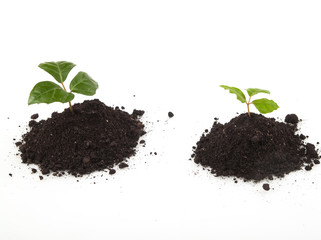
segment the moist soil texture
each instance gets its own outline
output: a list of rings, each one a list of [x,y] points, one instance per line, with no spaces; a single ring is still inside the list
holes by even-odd
[[[231,176],[243,179],[257,182],[267,178],[271,180],[275,177],[284,177],[284,175],[297,170],[304,169],[308,171],[312,169],[314,165],[320,163],[318,153],[314,145],[310,143],[305,142],[306,137],[302,134],[297,134],[298,128],[297,129],[298,117],[294,114],[288,115],[285,122],[279,122],[272,118],[267,118],[262,115],[251,113],[251,119],[246,112],[234,118],[229,122],[225,124],[218,123],[217,118],[209,132],[205,132],[202,136],[194,149],[194,162],[210,168],[212,173],[218,176]]]
[[[128,166],[124,161],[135,154],[135,149],[141,136],[145,134],[144,126],[139,119],[145,112],[137,109],[131,114],[121,110],[117,107],[113,108],[107,106],[103,103],[96,99],[73,105],[73,115],[68,107],[61,113],[54,112],[48,120],[35,121],[39,115],[34,114],[29,123],[30,131],[22,136],[22,141],[18,144],[21,154],[22,162],[28,164],[37,164],[42,174],[47,174],[51,173],[60,176],[66,172],[75,176],[79,176],[100,170],[109,169],[111,174],[115,173],[114,166],[118,164],[121,169]]]

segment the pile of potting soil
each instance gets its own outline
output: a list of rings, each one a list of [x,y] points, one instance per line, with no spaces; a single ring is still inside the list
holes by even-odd
[[[212,173],[218,176],[231,176],[247,180],[259,181],[265,179],[273,179],[273,177],[282,177],[290,172],[302,169],[311,170],[314,165],[320,163],[318,153],[313,144],[303,142],[307,138],[301,134],[297,134],[297,130],[298,117],[293,114],[287,115],[285,122],[278,122],[273,118],[267,118],[262,115],[252,113],[251,118],[246,114],[242,114],[234,118],[229,122],[224,125],[215,121],[212,128],[208,134],[203,134],[194,150],[193,158],[196,163],[210,168]]]
[[[127,167],[126,160],[135,154],[135,147],[137,146],[139,138],[145,133],[143,124],[139,121],[139,117],[145,112],[134,110],[131,115],[117,108],[112,108],[107,106],[98,100],[91,100],[73,106],[74,115],[68,108],[61,113],[54,112],[50,118],[38,122],[32,120],[28,123],[31,128],[29,132],[22,136],[22,141],[18,143],[23,163],[39,165],[42,174],[48,174],[51,172],[55,175],[64,173],[66,172],[73,175],[78,176],[105,169],[109,169],[111,174],[115,173],[114,166],[117,165],[121,168]],[[32,119],[38,118],[34,114]]]

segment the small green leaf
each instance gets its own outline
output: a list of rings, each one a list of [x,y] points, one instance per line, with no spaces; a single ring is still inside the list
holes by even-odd
[[[40,82],[34,86],[34,87],[31,92],[29,97],[28,104],[29,105],[37,103],[46,103],[48,104],[54,102],[58,102],[65,103],[70,101],[74,99],[74,94],[66,92],[58,85],[52,82],[48,81],[43,81],[45,82]]]
[[[70,83],[70,88],[71,92],[74,92],[79,93],[85,95],[91,96],[95,94],[98,87],[98,83],[91,78],[87,73],[83,72],[79,72]]]
[[[235,94],[236,94],[238,100],[242,102],[243,103],[247,102],[246,101],[246,98],[243,92],[239,89],[234,87],[230,87],[225,85],[221,85],[219,86],[225,89],[225,90],[229,90],[230,93]]]
[[[76,65],[70,62],[64,61],[59,61],[57,62],[47,62],[39,64],[38,67],[39,67],[47,72],[55,78],[59,83],[63,83],[66,79],[69,73],[72,69]]]
[[[273,111],[278,109],[280,107],[272,100],[267,99],[265,98],[261,98],[263,99],[259,99],[252,101],[252,102],[258,110],[260,113],[264,114],[269,113]]]
[[[270,91],[256,88],[250,88],[246,89],[248,93],[249,96],[253,96],[259,93],[263,93],[270,94]]]

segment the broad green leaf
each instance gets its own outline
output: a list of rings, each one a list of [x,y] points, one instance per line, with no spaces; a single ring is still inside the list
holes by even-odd
[[[83,72],[79,72],[70,83],[70,88],[71,92],[79,93],[85,95],[91,96],[95,94],[98,87],[98,83],[91,78],[87,73]]]
[[[263,99],[259,99],[252,101],[252,102],[258,110],[260,113],[264,114],[269,113],[279,108],[279,106],[272,100],[267,99],[265,98],[261,98]]]
[[[248,93],[249,96],[253,96],[259,93],[263,93],[270,94],[270,91],[256,88],[250,88],[246,89]]]
[[[70,62],[63,61],[59,61],[57,62],[47,62],[39,64],[38,67],[39,67],[47,72],[55,78],[59,83],[63,83],[66,79],[69,73],[72,69],[72,68],[76,66],[76,65]]]
[[[48,81],[43,81],[45,82],[40,82],[34,86],[34,87],[31,92],[29,97],[28,104],[29,105],[37,103],[46,103],[48,104],[54,102],[58,102],[65,103],[70,101],[74,99],[74,94],[66,92],[58,85],[52,82]]]
[[[234,87],[230,87],[225,85],[221,85],[219,86],[225,89],[225,90],[229,90],[230,93],[235,94],[236,94],[238,100],[242,102],[243,103],[247,102],[246,101],[246,98],[243,92],[239,89]]]

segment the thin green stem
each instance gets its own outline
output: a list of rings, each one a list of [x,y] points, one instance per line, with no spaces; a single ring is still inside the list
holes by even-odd
[[[248,102],[246,102],[247,105],[248,115],[250,119],[251,117],[249,106],[251,103],[251,97],[250,95]]]
[[[66,93],[67,91],[63,83],[63,80],[60,67],[59,64],[56,63],[57,67],[59,71],[60,80],[63,88]],[[69,106],[70,110],[72,113],[73,114],[74,114],[73,107],[72,109],[71,101],[69,101]]]
[[[73,114],[74,114],[73,107],[72,109],[71,101],[69,101],[69,106],[70,110],[72,113]],[[64,90],[64,91],[68,92],[67,91],[62,81],[61,83]]]

